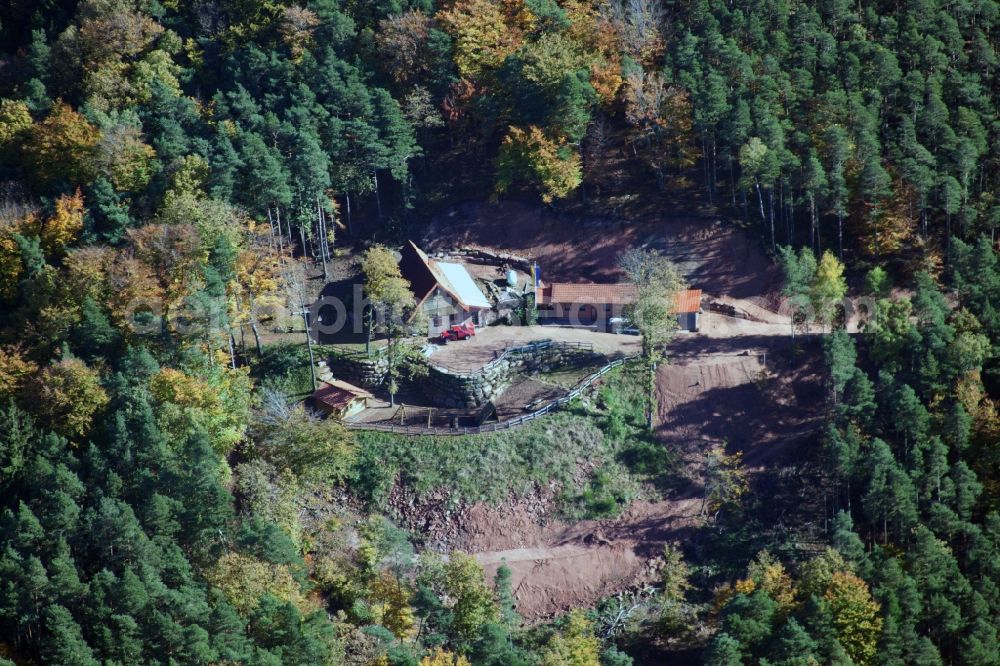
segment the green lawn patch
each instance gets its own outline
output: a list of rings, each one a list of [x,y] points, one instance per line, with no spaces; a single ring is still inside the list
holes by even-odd
[[[411,488],[419,497],[441,488],[449,489],[456,501],[499,503],[512,492],[519,495],[528,494],[536,484],[547,484],[553,480],[563,485],[562,502],[564,512],[575,517],[613,516],[640,494],[642,483],[672,473],[673,459],[667,453],[654,457],[648,452],[663,445],[653,442],[643,428],[642,390],[632,388],[642,374],[629,365],[609,374],[608,380],[593,397],[520,428],[503,432],[466,436],[407,436],[371,431],[358,431],[358,454],[351,476],[351,490],[375,508],[384,508],[395,480]],[[631,460],[638,459],[642,465],[634,465]]]

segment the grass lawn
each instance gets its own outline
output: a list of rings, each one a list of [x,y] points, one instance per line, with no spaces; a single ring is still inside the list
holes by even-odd
[[[456,501],[498,503],[512,492],[518,495],[528,494],[536,483],[558,482],[563,486],[562,511],[573,517],[614,515],[642,492],[644,482],[658,482],[672,473],[674,459],[644,431],[641,368],[630,364],[611,373],[596,394],[521,428],[498,433],[467,436],[406,436],[370,431],[357,431],[358,451],[350,484],[353,491],[372,506],[383,509],[394,483],[407,484],[419,497],[441,488],[448,489]]]

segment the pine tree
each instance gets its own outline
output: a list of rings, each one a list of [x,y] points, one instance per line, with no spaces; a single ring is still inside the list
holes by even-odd
[[[742,657],[741,648],[738,641],[725,633],[719,633],[713,639],[706,650],[704,656],[704,663],[710,666],[740,666],[744,663]]]
[[[500,613],[500,619],[503,625],[510,628],[516,627],[521,621],[516,609],[516,601],[514,597],[511,585],[512,575],[511,569],[505,564],[501,564],[497,569],[494,579],[494,588]]]
[[[79,626],[66,608],[55,604],[48,607],[45,614],[45,622],[49,637],[46,641],[43,653],[47,663],[57,666],[99,666],[100,662],[95,658],[91,649],[84,640]]]

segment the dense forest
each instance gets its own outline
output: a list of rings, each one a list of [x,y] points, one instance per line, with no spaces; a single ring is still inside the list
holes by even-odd
[[[992,0],[865,0],[372,0],[10,0],[0,13],[0,664],[628,664],[653,649],[673,649],[711,664],[1000,664],[1000,365],[1000,275],[995,234],[1000,218],[1000,6]],[[552,210],[620,210],[631,201],[711,212],[749,229],[786,269],[788,298],[808,297],[825,251],[844,260],[853,290],[871,297],[864,333],[819,332],[829,372],[825,430],[814,438],[826,496],[827,545],[808,554],[778,547],[713,574],[678,550],[665,553],[664,573],[648,613],[610,632],[601,609],[581,609],[547,623],[521,626],[504,567],[491,586],[474,558],[415,553],[417,538],[378,515],[379,458],[334,420],[317,420],[292,398],[298,389],[286,369],[300,352],[262,339],[261,324],[280,306],[293,314],[317,296],[305,273],[327,269],[348,242],[397,241],[450,201],[504,197],[538,200]],[[352,498],[337,510],[323,504],[330,487]],[[718,520],[741,523],[738,501]]]

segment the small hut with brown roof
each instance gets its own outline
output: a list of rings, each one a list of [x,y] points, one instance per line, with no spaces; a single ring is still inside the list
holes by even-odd
[[[636,301],[638,294],[637,285],[630,283],[552,283],[538,287],[537,300],[540,321],[565,322],[573,325],[594,326],[609,330],[614,320],[622,318],[626,307]],[[681,330],[695,332],[699,329],[702,293],[700,289],[689,289],[677,293],[675,308]]]
[[[366,408],[368,399],[374,397],[369,391],[340,380],[333,379],[321,383],[320,387],[314,392],[313,397],[316,408],[338,419],[342,419],[360,412]]]

